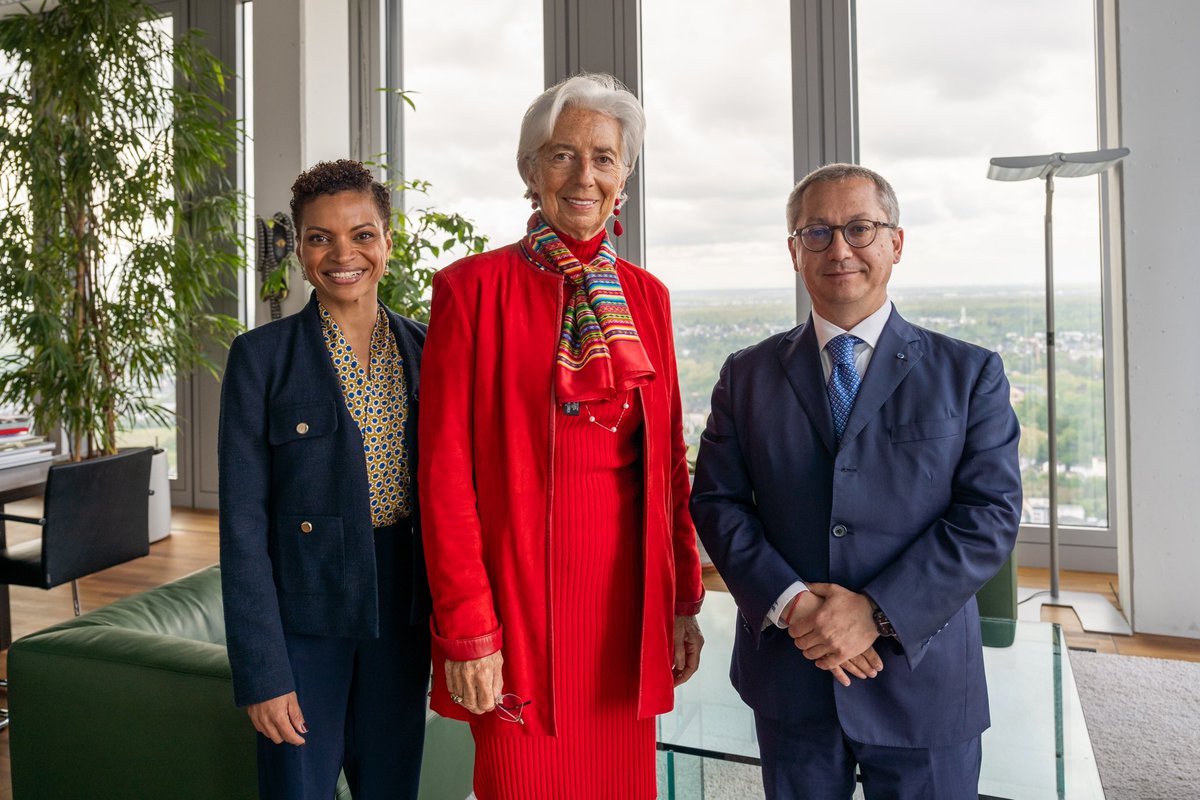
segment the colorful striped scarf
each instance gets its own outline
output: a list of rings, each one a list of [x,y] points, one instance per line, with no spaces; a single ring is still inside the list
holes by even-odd
[[[538,214],[523,243],[529,250],[563,275],[567,282],[567,296],[557,354],[556,396],[559,402],[605,399],[653,380],[655,373],[639,337],[619,281],[616,256],[606,233],[595,258],[588,264],[581,263],[548,224]]]

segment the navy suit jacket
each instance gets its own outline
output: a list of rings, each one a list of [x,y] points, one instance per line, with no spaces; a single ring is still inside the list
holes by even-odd
[[[362,436],[347,408],[323,337],[315,294],[301,312],[239,335],[231,346],[222,384],[219,444],[220,555],[227,640],[237,706],[260,702],[295,690],[283,633],[347,637],[378,637],[379,627],[374,539]],[[417,467],[417,421],[421,351],[426,326],[387,311],[404,367],[409,413],[404,433],[415,500]],[[411,623],[427,619],[430,607],[418,518],[413,518]]]
[[[700,447],[691,508],[702,541],[741,610],[730,677],[746,703],[766,717],[799,722],[837,719],[850,739],[868,744],[898,747],[933,747],[964,741],[987,729],[989,717],[975,592],[998,571],[1012,549],[1020,520],[1021,488],[1017,451],[1019,429],[999,355],[909,324],[893,309],[865,373],[839,449],[836,441],[816,336],[811,321],[730,356],[723,366]],[[843,687],[805,658],[782,628],[761,628],[771,605],[796,580],[832,582],[869,595],[888,614],[898,637],[874,642],[885,666],[877,677]]]

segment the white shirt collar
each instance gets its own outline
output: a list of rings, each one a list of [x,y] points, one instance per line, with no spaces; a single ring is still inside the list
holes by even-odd
[[[857,337],[873,350],[893,310],[893,304],[886,298],[884,303],[874,312],[849,331],[844,330],[819,316],[815,310],[812,313],[814,329],[818,342],[819,351],[823,351],[827,343],[835,337],[844,333],[849,333]]]

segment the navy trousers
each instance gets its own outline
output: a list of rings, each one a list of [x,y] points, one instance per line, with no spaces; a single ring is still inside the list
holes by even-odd
[[[975,737],[964,742],[942,747],[909,749],[862,744],[848,739],[835,718],[831,722],[805,725],[769,719],[755,713],[766,800],[849,800],[854,792],[856,765],[860,773],[866,800],[977,800],[981,758],[980,737]]]
[[[275,744],[258,733],[259,795],[264,800],[332,800],[339,772],[344,768],[354,800],[416,798],[422,758],[430,664],[428,623],[410,624],[410,606],[413,589],[411,525],[405,523],[376,530],[375,537],[380,614],[380,638],[370,639],[285,635],[300,707],[308,730],[305,745]]]

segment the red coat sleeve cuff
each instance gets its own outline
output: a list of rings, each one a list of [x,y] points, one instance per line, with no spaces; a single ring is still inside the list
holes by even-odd
[[[676,601],[674,614],[677,616],[694,616],[699,613],[702,605],[704,594],[702,589],[701,597],[693,601]]]
[[[477,637],[454,639],[444,638],[438,635],[431,618],[431,636],[433,641],[448,660],[457,661],[466,661],[478,659],[501,650],[503,641],[502,626],[498,626],[494,631]]]

